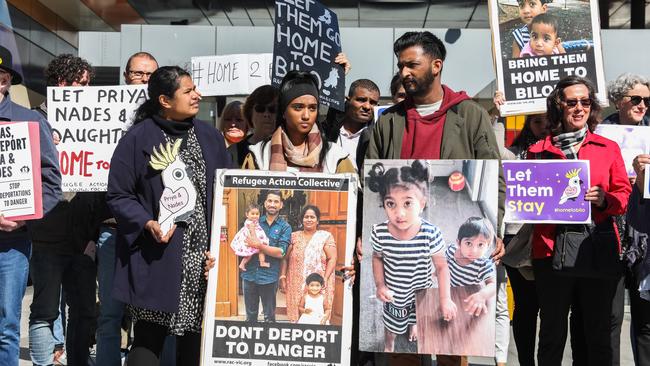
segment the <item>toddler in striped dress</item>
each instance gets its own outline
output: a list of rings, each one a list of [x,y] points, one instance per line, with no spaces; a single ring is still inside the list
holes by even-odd
[[[463,308],[468,313],[477,316],[488,313],[487,301],[496,295],[496,274],[493,261],[486,255],[494,242],[494,230],[490,221],[481,217],[470,217],[459,227],[456,244],[450,244],[445,253],[449,267],[451,277],[450,281],[452,287],[456,287],[472,285],[483,285],[482,289],[464,299]]]
[[[368,188],[372,191],[378,193],[388,219],[387,221],[373,225],[370,239],[373,250],[373,274],[377,290],[377,298],[384,303],[383,318],[385,329],[385,352],[393,352],[395,339],[398,334],[408,334],[409,341],[415,341],[417,336],[415,304],[415,291],[433,287],[433,266],[437,277],[443,318],[449,321],[456,317],[456,305],[451,301],[449,271],[444,253],[444,241],[439,228],[423,219],[421,215],[426,205],[428,194],[428,170],[417,160],[411,165],[385,171],[382,163],[375,164],[369,173]]]

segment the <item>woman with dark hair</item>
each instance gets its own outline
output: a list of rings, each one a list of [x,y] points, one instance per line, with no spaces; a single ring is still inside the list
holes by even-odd
[[[615,142],[593,133],[600,109],[593,85],[587,79],[573,76],[561,80],[547,98],[548,125],[551,135],[528,148],[527,159],[575,159],[588,160],[590,165],[590,185],[583,198],[590,203],[593,223],[589,225],[536,224],[532,236],[532,258],[541,318],[538,353],[538,365],[561,365],[567,332],[567,317],[570,309],[581,314],[581,332],[573,332],[585,338],[586,350],[586,365],[612,365],[611,325],[612,303],[620,270],[619,250],[620,240],[616,231],[613,216],[624,214],[631,190],[619,147]],[[575,263],[567,262],[572,254],[575,258]],[[573,247],[578,249],[573,253],[569,250]]]
[[[225,106],[219,121],[219,128],[223,135],[227,146],[228,147],[245,139],[248,131],[248,125],[243,117],[242,104],[240,101],[233,101]]]
[[[215,169],[230,167],[230,158],[226,151],[223,138],[218,130],[195,118],[199,110],[200,95],[187,71],[175,66],[166,66],[158,69],[152,74],[148,84],[149,99],[138,108],[134,124],[118,143],[111,162],[108,185],[107,202],[117,221],[116,265],[113,295],[128,306],[134,318],[135,339],[128,360],[129,365],[158,365],[165,337],[169,334],[176,335],[178,361],[183,365],[198,365],[200,357],[200,340],[204,299],[207,283],[204,273],[204,263],[209,245],[214,175]],[[180,190],[189,191],[186,207],[194,207],[179,217],[169,211],[161,199]]]
[[[252,169],[282,171],[300,171],[334,173],[356,173],[355,168],[347,153],[334,143],[328,142],[318,119],[319,99],[318,82],[311,73],[299,71],[290,71],[284,78],[280,86],[276,116],[276,129],[270,138],[249,147],[250,152],[241,166],[246,169]]]
[[[241,167],[245,158],[249,152],[249,147],[271,136],[275,128],[275,119],[277,107],[278,89],[270,85],[264,85],[255,89],[248,97],[242,107],[243,116],[249,128],[252,132],[247,138],[238,143],[228,148],[233,160],[237,167]]]
[[[287,313],[290,322],[296,322],[300,319],[299,306],[305,292],[306,277],[313,273],[319,273],[324,279],[325,308],[331,309],[334,295],[335,279],[334,272],[337,260],[337,252],[335,240],[330,232],[318,229],[321,214],[319,208],[313,205],[307,205],[301,210],[302,225],[303,229],[292,233],[290,243],[281,266],[279,281],[280,290],[286,293]]]

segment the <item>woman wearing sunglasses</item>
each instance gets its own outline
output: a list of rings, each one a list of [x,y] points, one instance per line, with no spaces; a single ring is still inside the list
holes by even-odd
[[[547,118],[551,135],[529,147],[527,159],[577,159],[590,161],[590,182],[583,199],[591,204],[593,225],[567,225],[539,224],[535,226],[532,238],[532,255],[541,319],[537,359],[540,365],[561,365],[567,334],[567,317],[570,309],[580,314],[584,321],[571,323],[582,328],[571,333],[585,339],[586,351],[574,354],[574,359],[584,357],[583,364],[594,365],[611,365],[615,362],[610,338],[612,334],[611,328],[612,300],[616,291],[617,280],[622,270],[619,256],[620,240],[616,231],[613,216],[625,213],[631,189],[619,147],[615,142],[593,133],[600,109],[593,85],[587,79],[571,76],[560,81],[547,99]],[[562,247],[572,243],[580,250],[573,253],[577,259],[576,264],[565,262],[562,269],[557,264],[562,252],[554,249]]]
[[[650,118],[647,114],[650,104],[650,81],[646,78],[642,76],[628,73],[625,73],[609,84],[607,90],[609,99],[616,107],[617,111],[604,119],[602,123],[607,124],[635,125],[650,126]]]
[[[630,275],[626,280],[629,285],[630,308],[632,316],[632,331],[634,356],[637,364],[642,365],[650,363],[650,336],[648,332],[650,325],[650,302],[641,297],[641,292],[647,291],[644,280],[650,272],[650,263],[647,259],[647,252],[646,247],[650,230],[650,205],[642,203],[644,166],[650,162],[650,155],[643,154],[636,157],[633,165],[637,174],[636,180],[641,179],[635,186],[635,178],[630,178],[634,188],[629,202],[627,215],[620,217],[619,228],[626,253],[624,257]],[[608,85],[608,96],[610,100],[616,107],[617,111],[606,118],[602,123],[638,126],[650,126],[650,119],[646,114],[650,106],[650,81],[643,76],[627,73],[620,76]],[[617,327],[619,331],[623,320],[623,311],[612,318],[617,320]],[[623,302],[624,294],[624,287],[620,285],[616,298]],[[648,133],[650,133],[650,127],[646,127]]]
[[[228,150],[231,154],[234,164],[240,168],[249,152],[249,147],[271,136],[275,128],[275,118],[277,105],[278,89],[270,85],[264,85],[255,89],[247,98],[242,108],[244,118],[249,128],[252,132],[247,138],[233,145],[229,146]]]

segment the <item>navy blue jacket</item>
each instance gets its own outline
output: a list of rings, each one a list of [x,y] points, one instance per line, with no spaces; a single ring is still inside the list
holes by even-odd
[[[113,296],[121,301],[138,307],[167,312],[178,312],[182,265],[182,241],[184,229],[178,226],[168,244],[158,244],[144,227],[149,220],[157,220],[159,209],[159,200],[163,191],[161,172],[153,170],[149,165],[150,157],[153,147],[165,142],[164,134],[158,125],[151,119],[147,119],[131,127],[118,143],[111,161],[108,184],[107,203],[118,223],[116,247],[117,260],[114,281]],[[203,121],[193,120],[196,135],[199,142],[206,165],[207,193],[207,221],[209,236],[212,216],[213,187],[216,169],[231,167],[231,161],[220,132]]]
[[[58,154],[53,142],[51,127],[41,114],[23,107],[11,101],[9,93],[7,94],[0,103],[0,118],[7,119],[13,121],[34,121],[39,123],[40,147],[42,191],[43,212],[45,214],[52,210],[62,198],[61,187],[61,177],[58,160]],[[0,245],[10,241],[27,239],[27,231],[23,229],[10,233],[0,232]]]

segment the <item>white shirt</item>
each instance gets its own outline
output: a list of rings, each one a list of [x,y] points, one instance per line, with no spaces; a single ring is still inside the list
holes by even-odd
[[[357,148],[361,134],[368,126],[362,128],[355,133],[351,133],[346,130],[344,126],[341,126],[339,136],[337,142],[343,149],[346,152],[350,155],[350,159],[353,163],[356,169],[356,162]]]
[[[434,113],[440,109],[442,103],[442,99],[436,103],[430,104],[415,105],[416,109],[416,110],[420,115],[421,116],[426,116],[430,115]]]

